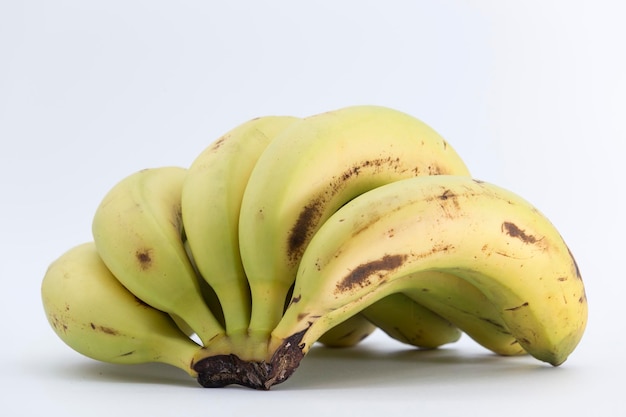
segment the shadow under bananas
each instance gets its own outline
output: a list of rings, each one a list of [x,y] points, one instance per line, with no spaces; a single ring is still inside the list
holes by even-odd
[[[475,383],[482,380],[497,381],[498,377],[509,379],[512,375],[519,377],[549,370],[559,371],[556,368],[538,361],[530,356],[505,357],[494,354],[488,351],[482,352],[461,347],[446,347],[430,350],[418,349],[401,345],[394,349],[387,346],[383,349],[364,343],[350,348],[330,348],[316,345],[307,354],[294,374],[285,382],[272,388],[272,390],[343,389],[360,389],[370,387],[392,387],[430,385],[434,383],[443,385]]]
[[[431,350],[418,349],[400,344],[397,346],[363,342],[356,346],[345,348],[331,348],[316,344],[306,355],[292,376],[285,382],[272,387],[272,391],[335,389],[360,389],[370,387],[384,387],[388,388],[437,384],[446,385],[478,382],[482,380],[497,381],[499,377],[506,378],[550,370],[557,372],[561,368],[556,368],[538,361],[530,356],[506,357],[465,346],[448,346]],[[87,359],[70,364],[49,362],[38,368],[38,372],[46,371],[58,378],[102,383],[153,384],[208,389],[201,387],[195,379],[175,367],[158,363],[123,365],[100,362]],[[232,385],[222,389],[249,389],[236,385]]]
[[[48,366],[49,372],[54,373],[56,379],[62,376],[67,380],[79,380],[82,382],[88,381],[102,383],[153,384],[167,386],[196,387],[203,388],[198,385],[195,379],[179,369],[169,365],[158,363],[135,364],[129,365],[114,364],[89,360],[74,363],[70,365],[66,364],[56,367]]]

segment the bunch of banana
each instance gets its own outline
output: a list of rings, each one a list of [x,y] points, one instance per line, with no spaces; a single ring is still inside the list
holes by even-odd
[[[161,167],[142,170],[120,180],[104,197],[93,218],[93,241],[69,250],[49,267],[42,284],[42,298],[48,320],[60,338],[76,351],[99,360],[116,363],[167,362],[184,370],[206,388],[237,384],[263,390],[288,379],[315,342],[334,347],[354,346],[378,328],[400,342],[428,350],[457,341],[463,332],[490,351],[502,355],[529,354],[554,366],[561,364],[579,343],[587,321],[587,302],[577,264],[557,230],[536,208],[510,191],[472,178],[461,158],[445,140],[426,124],[400,111],[378,106],[354,106],[303,118],[288,116],[264,116],[242,123],[205,148],[188,167]]]

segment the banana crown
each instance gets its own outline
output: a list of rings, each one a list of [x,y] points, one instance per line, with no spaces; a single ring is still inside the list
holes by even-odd
[[[43,278],[41,294],[46,316],[56,335],[72,349],[95,360],[116,363],[163,362],[179,368],[208,388],[234,384],[265,390],[288,379],[315,343],[338,348],[352,347],[378,329],[400,343],[430,349],[454,342],[464,333],[485,348],[502,356],[527,354],[555,366],[562,364],[578,345],[586,328],[588,309],[584,286],[576,261],[557,229],[535,206],[510,190],[473,178],[460,156],[444,138],[422,121],[404,112],[381,106],[366,105],[347,107],[306,117],[268,115],[245,121],[205,147],[188,167],[163,166],[141,170],[124,177],[107,192],[95,212],[92,227],[93,240],[69,249],[50,265]]]

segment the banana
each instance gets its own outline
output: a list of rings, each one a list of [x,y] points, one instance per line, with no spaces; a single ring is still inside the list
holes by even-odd
[[[514,193],[494,185],[466,177],[442,175],[401,180],[375,189],[356,198],[337,211],[317,232],[308,246],[299,267],[291,301],[280,322],[273,331],[268,352],[271,369],[264,383],[266,389],[287,379],[313,344],[326,330],[381,298],[392,293],[419,288],[421,277],[431,272],[444,272],[460,277],[478,288],[493,304],[507,329],[523,349],[538,360],[557,366],[564,362],[580,341],[586,325],[588,308],[583,282],[577,265],[564,240],[550,221],[532,205]]]
[[[182,190],[182,218],[190,251],[200,274],[215,292],[223,310],[226,331],[229,336],[247,332],[250,319],[250,289],[240,260],[238,237],[238,224],[240,207],[243,194],[249,175],[259,156],[274,137],[298,119],[290,116],[266,116],[247,121],[228,132],[200,153],[190,166]]]
[[[357,316],[361,315],[383,331],[390,337],[403,343],[426,349],[433,349],[459,340],[461,333],[459,329],[449,321],[430,310],[406,295],[401,293],[393,293],[365,308]]]
[[[123,285],[144,302],[175,317],[188,325],[205,346],[213,339],[224,336],[224,329],[208,306],[202,294],[199,281],[185,248],[181,215],[181,191],[187,170],[179,167],[160,167],[141,170],[123,178],[103,198],[94,215],[92,229],[95,245],[105,265]]]
[[[378,327],[390,337],[403,343],[426,349],[433,349],[449,343],[457,342],[461,335],[460,330],[449,321],[428,309],[405,294],[395,293],[385,297],[362,310],[360,314],[356,314],[336,325],[321,336],[318,341],[328,347],[349,347],[354,346],[371,334]]]
[[[367,190],[404,178],[425,175],[445,174],[470,175],[465,165],[449,144],[427,125],[409,115],[389,108],[374,106],[353,106],[309,117],[297,122],[275,138],[263,153],[252,171],[243,196],[239,224],[239,235],[241,258],[251,288],[252,308],[249,332],[262,340],[267,338],[282,317],[285,300],[295,277],[300,259],[309,241],[321,224],[342,205]]]
[[[492,303],[481,291],[469,282],[455,275],[436,271],[428,271],[424,273],[417,273],[409,279],[414,280],[418,285],[404,290],[402,294],[447,320],[483,347],[497,354],[505,356],[521,355],[526,353],[509,331],[501,316]]]
[[[370,335],[376,330],[376,326],[370,322],[367,318],[360,314],[356,314],[326,331],[318,340],[319,342],[327,347],[336,348],[340,348],[353,347]]]
[[[105,362],[123,364],[135,364],[151,362],[161,362],[178,367],[193,377],[198,377],[193,368],[193,357],[201,347],[182,333],[168,315],[145,304],[120,284],[100,259],[92,241],[72,247],[49,265],[41,285],[41,295],[46,316],[50,324],[59,338],[74,350],[90,358]]]

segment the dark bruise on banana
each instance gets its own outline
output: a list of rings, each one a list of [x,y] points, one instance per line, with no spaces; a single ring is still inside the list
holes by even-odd
[[[154,263],[153,248],[143,247],[136,250],[135,255],[140,271],[147,271],[151,269]],[[169,223],[180,236],[182,242],[184,233],[182,219],[182,208],[179,203],[172,208],[171,218]]]
[[[92,322],[91,321],[90,326],[94,331],[96,331],[111,335],[118,335],[119,333],[117,330],[110,327],[99,325],[97,325]]]
[[[140,270],[145,271],[150,269],[152,265],[153,260],[152,255],[153,250],[149,248],[140,248],[135,253],[135,257],[138,263]]]
[[[288,258],[292,264],[298,264],[306,245],[316,231],[321,219],[329,209],[336,209],[327,205],[340,194],[351,182],[366,175],[375,176],[381,173],[387,174],[391,172],[404,177],[427,175],[442,175],[447,173],[446,169],[437,164],[433,163],[426,166],[418,166],[410,167],[404,166],[400,157],[394,156],[367,160],[358,162],[347,169],[341,174],[333,177],[324,189],[319,192],[317,197],[313,198],[301,211],[289,234],[287,244]],[[355,196],[350,195],[343,198],[347,201],[339,202],[339,204],[345,203]]]
[[[342,293],[353,289],[357,287],[366,287],[372,285],[371,278],[376,275],[382,282],[386,274],[400,267],[407,258],[407,255],[385,255],[383,258],[365,263],[360,265],[349,273],[349,274],[340,281],[336,288],[336,292]]]
[[[402,267],[404,263],[410,260],[422,258],[441,252],[446,252],[455,248],[449,244],[435,244],[428,252],[416,254],[416,253],[405,254],[385,255],[380,259],[364,263],[358,266],[342,279],[336,286],[335,293],[338,294],[358,288],[364,288],[373,285],[371,280],[375,277],[378,278],[378,285],[385,281],[386,276],[396,270]]]

